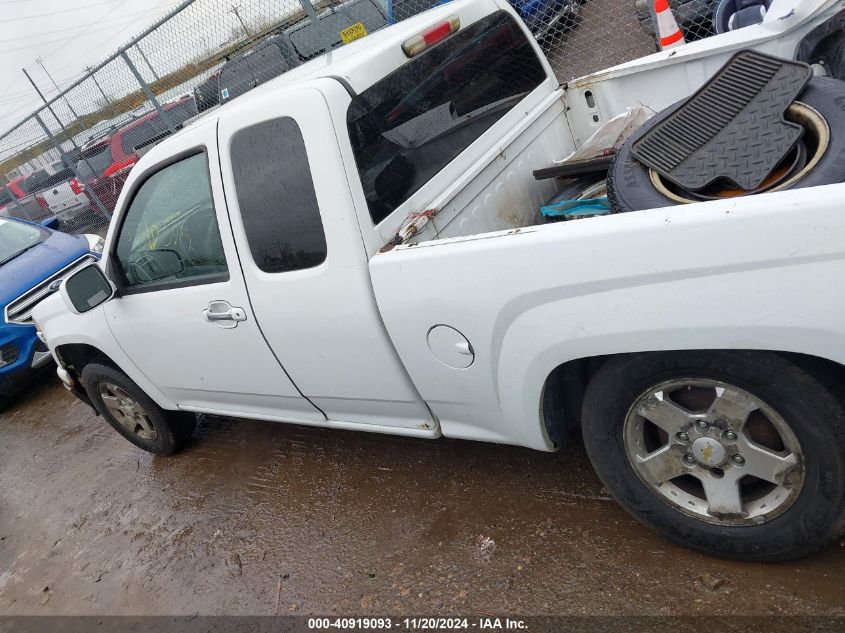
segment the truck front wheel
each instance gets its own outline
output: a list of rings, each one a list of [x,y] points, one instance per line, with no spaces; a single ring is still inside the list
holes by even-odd
[[[784,560],[802,556],[827,545],[845,531],[845,408],[835,393],[835,382],[816,370],[810,372],[781,355],[755,352],[707,351],[632,354],[612,358],[595,374],[587,388],[583,408],[583,435],[588,454],[602,482],[619,503],[638,520],[677,543],[715,555],[742,560]]]
[[[154,454],[167,455],[175,453],[188,442],[196,425],[196,416],[192,413],[164,411],[153,401],[124,373],[109,365],[93,362],[86,365],[81,373],[80,380],[94,406],[116,431],[136,446]]]

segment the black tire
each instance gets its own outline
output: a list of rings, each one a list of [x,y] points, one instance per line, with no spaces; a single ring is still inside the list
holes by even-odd
[[[831,543],[845,531],[845,412],[841,399],[834,395],[834,382],[815,372],[811,373],[782,356],[765,352],[707,351],[651,353],[618,356],[608,361],[593,377],[587,388],[582,413],[582,432],[588,454],[600,479],[611,494],[637,520],[676,543],[720,557],[756,561],[788,560],[806,555]],[[744,389],[777,412],[787,423],[800,444],[804,468],[803,485],[791,505],[762,524],[729,525],[710,522],[681,511],[647,485],[636,473],[627,454],[623,434],[624,421],[635,400],[653,385],[681,377],[718,380]]]
[[[133,444],[146,451],[160,455],[170,455],[178,451],[188,443],[196,426],[196,417],[193,413],[165,411],[143,392],[143,390],[121,371],[107,364],[92,362],[85,366],[81,374],[80,380],[96,410],[103,416],[116,431]],[[100,386],[106,383],[115,385],[121,389],[143,408],[146,418],[155,430],[155,438],[146,439],[130,431],[119,422],[103,401],[100,391]]]
[[[811,107],[821,114],[830,128],[830,144],[819,162],[808,174],[788,188],[792,189],[845,182],[845,82],[824,78],[817,78],[812,80],[798,98],[799,101]],[[632,157],[632,145],[649,130],[672,113],[681,103],[669,107],[655,116],[647,122],[621,146],[610,167],[608,174],[608,197],[614,212],[636,211],[680,204],[662,194],[652,185],[648,169]]]

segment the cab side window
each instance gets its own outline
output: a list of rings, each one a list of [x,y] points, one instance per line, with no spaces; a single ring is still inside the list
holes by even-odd
[[[124,282],[124,288],[130,290],[147,289],[151,290],[228,280],[228,271],[212,198],[207,158],[204,153],[198,153],[166,167],[147,178],[136,192],[128,209],[117,239],[116,262]]]

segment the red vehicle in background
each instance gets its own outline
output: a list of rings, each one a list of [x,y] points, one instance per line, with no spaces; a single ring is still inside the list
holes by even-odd
[[[12,192],[17,199],[23,198],[28,195],[21,186],[26,179],[26,176],[19,176],[8,183],[6,187]]]
[[[0,213],[6,210],[8,206],[15,202],[20,197],[16,192],[19,188],[19,184],[23,179],[23,177],[19,177],[14,179],[5,185],[0,186]]]
[[[0,215],[15,217],[30,221],[39,221],[50,215],[49,205],[45,199],[38,193],[34,175],[16,177],[0,189]]]
[[[168,123],[179,130],[187,120],[198,114],[196,103],[193,95],[187,95],[179,99],[162,106],[170,121],[164,121],[157,110],[150,112],[110,133],[106,137],[90,141],[83,147],[77,166],[77,171],[82,177],[86,195],[91,199],[92,209],[97,210],[96,197],[109,213],[113,211],[122,188],[131,169],[145,151],[172,133]]]

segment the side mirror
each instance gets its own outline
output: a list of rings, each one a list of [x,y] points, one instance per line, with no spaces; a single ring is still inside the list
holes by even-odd
[[[54,229],[54,230],[58,228],[60,222],[58,216],[50,216],[40,222],[41,225],[45,227],[50,229]]]
[[[157,249],[142,252],[135,255],[128,263],[128,271],[130,278],[139,283],[147,283],[173,277],[184,271],[184,264],[181,257],[174,249]]]
[[[68,308],[75,314],[83,314],[110,300],[115,294],[115,288],[97,264],[92,264],[79,270],[65,279],[60,288],[60,292]]]

